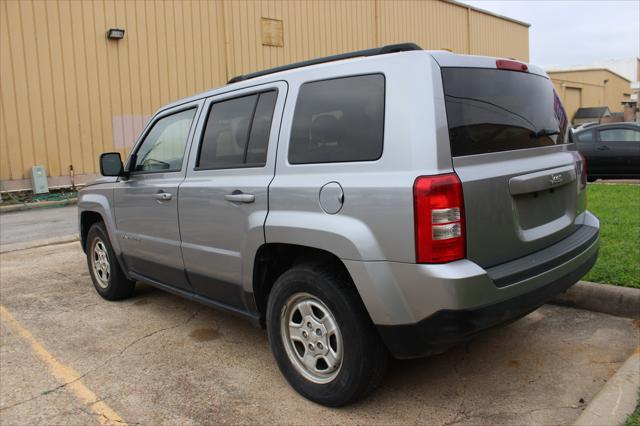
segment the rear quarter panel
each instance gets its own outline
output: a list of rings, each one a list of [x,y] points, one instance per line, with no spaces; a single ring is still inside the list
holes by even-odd
[[[317,66],[295,74],[288,79],[290,90],[285,108],[277,155],[276,175],[269,188],[269,211],[265,226],[266,241],[297,244],[324,249],[343,259],[358,260],[391,260],[405,262],[415,262],[413,203],[413,184],[417,176],[451,172],[451,162],[448,144],[436,144],[437,140],[447,136],[439,69],[427,52],[409,52]],[[383,153],[380,159],[373,161],[293,165],[287,162],[292,119],[300,86],[305,82],[350,76],[380,73],[385,76],[385,117]],[[342,209],[336,214],[325,214],[318,199],[321,187],[330,182],[337,182],[343,187],[344,201]]]

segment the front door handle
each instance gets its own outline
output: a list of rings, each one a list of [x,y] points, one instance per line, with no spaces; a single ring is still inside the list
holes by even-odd
[[[605,145],[601,145],[600,147],[599,145],[597,149],[600,150],[609,150],[609,147]]]
[[[159,201],[168,201],[172,199],[172,195],[171,193],[163,192],[159,192],[155,194],[154,193],[154,198]]]
[[[243,193],[239,191],[235,191],[231,194],[227,194],[223,196],[227,201],[239,203],[253,203],[255,200],[255,195],[251,194]]]

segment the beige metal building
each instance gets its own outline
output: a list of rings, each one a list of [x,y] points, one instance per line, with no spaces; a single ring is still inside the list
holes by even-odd
[[[51,186],[63,186],[92,179],[98,171],[98,157],[101,152],[117,150],[126,153],[151,114],[162,104],[224,84],[231,76],[305,59],[399,42],[414,41],[424,48],[528,60],[528,24],[445,0],[293,1],[182,1],[104,0],[82,1],[54,0],[0,0],[0,184],[3,191],[31,187],[30,172],[32,165],[45,165]],[[125,29],[124,39],[108,39],[106,33],[109,28]]]
[[[571,121],[579,107],[608,107],[610,112],[623,112],[622,101],[629,100],[631,93],[631,81],[624,77],[606,68],[565,68],[547,71]]]

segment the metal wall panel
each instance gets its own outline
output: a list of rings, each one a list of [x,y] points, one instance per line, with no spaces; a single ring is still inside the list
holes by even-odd
[[[378,29],[381,44],[385,44],[414,41],[426,49],[447,50],[459,53],[469,53],[469,34],[468,17],[469,9],[448,2],[415,0],[407,1],[384,0],[379,2],[378,14],[379,18]]]
[[[299,1],[101,0],[85,1],[63,0],[3,0],[0,4],[0,181],[3,190],[30,186],[28,178],[31,165],[45,165],[51,186],[70,184],[71,165],[76,178],[94,175],[98,170],[98,157],[101,152],[117,150],[125,155],[150,115],[163,104],[221,85],[235,75],[306,59],[398,42],[414,41],[429,49],[446,49],[457,52],[528,58],[528,26],[482,13],[451,1],[334,0],[322,1]],[[283,47],[263,45],[261,18],[282,21]],[[106,39],[106,30],[113,27],[125,28],[125,39],[115,41]]]
[[[348,0],[312,2],[240,1],[224,1],[225,15],[225,29],[228,39],[229,76],[232,76],[297,61],[375,46],[375,2],[356,2]],[[282,21],[284,25],[284,47],[266,46],[262,44],[260,19],[264,17]]]
[[[587,107],[608,106],[611,112],[623,112],[623,107],[621,102],[626,96],[631,94],[630,82],[624,78],[606,69],[590,69],[586,70],[566,71],[548,72],[563,103],[567,101],[566,97],[567,89],[572,88],[580,89],[582,94],[580,107]]]
[[[570,122],[572,122],[575,114],[578,109],[582,104],[582,89],[578,88],[570,87],[565,87],[565,98],[563,104],[564,107]]]
[[[469,23],[470,39],[470,53],[475,55],[498,56],[526,61],[528,61],[529,54],[528,41],[528,28],[514,22],[504,20],[498,17],[470,9]]]

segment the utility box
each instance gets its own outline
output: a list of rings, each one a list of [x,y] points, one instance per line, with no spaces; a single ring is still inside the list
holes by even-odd
[[[47,177],[45,169],[43,165],[39,165],[37,166],[33,166],[31,170],[32,182],[32,188],[33,194],[38,194],[49,193],[49,189],[48,184]]]

